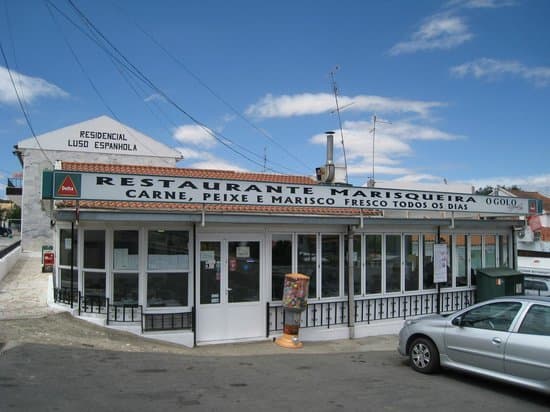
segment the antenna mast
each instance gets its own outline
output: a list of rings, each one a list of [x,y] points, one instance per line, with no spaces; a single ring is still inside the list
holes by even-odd
[[[339,69],[337,65],[334,70],[330,72],[332,87],[335,99],[337,116],[338,118],[343,153],[345,173],[345,182],[348,183],[348,174],[347,161],[346,152],[345,148],[344,141],[343,129],[341,120],[339,103],[338,98],[338,90],[335,79],[334,75],[335,71]]]
[[[381,123],[389,124],[393,124],[389,121],[387,121],[377,120],[377,115],[373,115],[373,127],[371,130],[373,136],[372,143],[372,175],[368,182],[368,187],[374,187],[375,183],[375,162],[374,158],[375,152],[375,143],[376,125],[377,121]]]

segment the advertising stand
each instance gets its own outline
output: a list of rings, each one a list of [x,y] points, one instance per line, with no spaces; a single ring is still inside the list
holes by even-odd
[[[303,343],[299,341],[298,336],[301,317],[301,313],[307,308],[307,298],[309,283],[309,277],[301,274],[294,273],[285,275],[283,296],[284,318],[284,324],[283,335],[276,339],[275,343],[281,347],[297,349],[302,347]]]

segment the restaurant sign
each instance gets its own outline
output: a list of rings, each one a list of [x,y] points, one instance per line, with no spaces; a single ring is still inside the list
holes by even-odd
[[[518,215],[537,214],[542,212],[542,203],[535,199],[440,192],[314,184],[310,185],[282,183],[164,176],[155,176],[53,171],[55,172],[43,172],[54,176],[44,176],[43,198],[113,201],[160,202],[280,206],[297,206],[368,209],[489,213]]]

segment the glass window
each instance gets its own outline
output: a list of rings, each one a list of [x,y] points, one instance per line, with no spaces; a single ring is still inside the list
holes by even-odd
[[[485,264],[484,262],[485,267],[496,267],[496,235],[484,235],[484,240]]]
[[[500,267],[510,267],[509,258],[508,240],[508,236],[506,235],[500,235],[499,238],[499,259]]]
[[[83,275],[84,277],[84,295],[90,297],[90,296],[105,297],[106,287],[106,277],[105,273],[101,272],[89,272],[85,271]]]
[[[322,297],[335,297],[340,295],[340,239],[339,235],[321,235],[321,254],[322,258],[321,262],[322,270]]]
[[[188,251],[189,235],[188,231],[154,230],[148,232],[148,270],[162,270],[189,271],[189,253]]]
[[[78,291],[78,273],[77,269],[73,270],[73,275],[71,280],[71,271],[70,269],[60,269],[60,273],[61,287],[63,289],[70,289],[71,287],[71,282],[72,280],[72,286],[75,293]]]
[[[260,283],[260,269],[261,265],[260,258],[260,241],[230,241],[228,244],[228,258],[229,262],[228,269],[228,302],[250,302],[259,301]]]
[[[315,234],[307,234],[305,235],[298,235],[298,273],[300,273],[310,277],[309,284],[309,289],[308,298],[316,298],[316,274],[317,252],[316,246],[317,238]]]
[[[367,294],[376,293],[381,293],[382,265],[382,235],[365,235],[366,247],[366,288]]]
[[[200,304],[219,304],[220,302],[221,259],[220,255],[221,245],[220,241],[205,241],[200,243]]]
[[[354,290],[354,295],[361,295],[361,236],[354,236],[353,241],[353,268]],[[345,268],[343,276],[344,276],[344,285],[345,283],[344,293],[347,297],[348,293],[348,285],[349,281],[348,270],[348,237],[346,234],[344,242],[345,242],[344,249],[346,251],[345,255],[344,268]]]
[[[550,336],[550,307],[541,305],[533,305],[529,310],[524,319],[519,329],[519,333],[522,333],[535,335]]]
[[[483,329],[488,329],[502,331],[507,331],[521,307],[521,303],[515,302],[500,302],[496,303],[488,304],[472,309],[461,316],[462,320],[462,326]]]
[[[386,246],[385,257],[386,279],[386,292],[396,292],[401,291],[401,235],[386,235],[386,240],[385,244]]]
[[[78,266],[77,257],[78,243],[78,239],[77,230],[74,230],[74,242],[72,238],[70,229],[60,229],[59,234],[59,238],[60,242],[59,247],[59,264],[66,266],[71,266],[71,259],[74,258],[73,266]],[[72,252],[73,244],[74,243],[74,257]]]
[[[471,257],[470,255],[471,261],[471,284],[476,286],[476,270],[482,268],[482,253],[481,242],[482,240],[480,235],[472,235],[470,238],[471,251],[470,249]]]
[[[418,290],[419,288],[419,235],[404,235],[405,261],[405,291]]]
[[[147,306],[152,307],[161,307],[184,306],[188,305],[188,273],[156,273],[148,273],[147,280]]]
[[[139,285],[137,273],[114,273],[114,291],[113,295],[114,299],[114,304],[138,304],[138,285]]]
[[[436,236],[433,234],[424,234],[423,237],[423,289],[431,289],[435,288],[434,277],[434,250],[433,245],[435,244],[435,240]]]
[[[443,243],[447,245],[447,255],[448,259],[447,266],[447,280],[445,283],[441,284],[441,287],[452,287],[452,266],[453,268],[452,261],[452,236],[450,235],[445,234],[440,236],[440,243]]]
[[[292,273],[292,234],[274,234],[272,237],[272,300],[282,300],[283,293],[284,279],[286,274]]]
[[[467,286],[467,239],[466,235],[456,235],[456,244],[457,258],[458,270],[456,278],[456,286]]]
[[[118,270],[125,269],[134,270],[138,268],[139,238],[139,232],[136,230],[120,230],[114,232],[113,267]]]
[[[105,269],[105,230],[86,230],[84,233],[84,267],[92,269]]]

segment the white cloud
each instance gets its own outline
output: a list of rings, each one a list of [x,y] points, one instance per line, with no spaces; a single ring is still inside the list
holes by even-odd
[[[262,118],[279,118],[327,113],[335,109],[334,96],[327,93],[304,93],[302,94],[275,96],[268,94],[246,110],[246,115]],[[429,115],[431,110],[446,105],[441,102],[412,100],[366,95],[358,95],[356,96],[339,96],[339,102],[342,107],[348,105],[347,111],[386,113],[413,113],[425,117]]]
[[[225,170],[242,171],[246,171],[246,170],[237,165],[226,160],[218,157],[210,152],[191,149],[189,148],[181,147],[176,149],[183,155],[185,164],[182,166],[187,168],[210,169]]]
[[[469,30],[462,17],[445,14],[438,14],[428,18],[412,36],[410,40],[398,43],[389,50],[390,55],[397,55],[405,53],[413,53],[418,51],[440,49],[449,49],[458,46],[471,39],[473,35]]]
[[[395,181],[400,182],[411,182],[432,183],[444,183],[443,177],[427,174],[408,174],[410,175],[405,175],[395,179]]]
[[[157,101],[160,102],[166,102],[166,100],[164,97],[157,93],[154,93],[144,99],[145,102]]]
[[[507,75],[520,77],[539,86],[548,86],[550,83],[550,66],[529,67],[517,61],[510,60],[506,61],[487,58],[482,58],[456,66],[450,69],[451,73],[458,77],[464,77],[471,75],[476,78],[485,78],[489,80],[496,80]]]
[[[462,8],[468,8],[472,9],[477,8],[497,8],[510,6],[514,6],[518,3],[514,0],[452,0],[448,2],[447,6],[451,7]]]
[[[173,137],[178,141],[182,143],[205,147],[207,148],[212,147],[216,144],[216,140],[214,136],[212,131],[206,127],[204,127],[197,125],[184,125],[178,127],[173,130]]]
[[[15,71],[11,70],[11,75],[16,86],[19,96],[28,103],[40,97],[50,97],[54,98],[61,97],[69,97],[68,93],[55,85],[50,83],[43,79],[24,75]],[[0,65],[0,103],[9,104],[17,104],[17,95],[13,87],[8,70]]]
[[[375,176],[381,174],[394,175],[408,175],[415,174],[414,171],[401,166],[403,158],[412,156],[414,152],[412,145],[413,141],[420,140],[453,140],[461,138],[461,136],[450,134],[430,126],[426,126],[404,121],[399,121],[392,124],[379,125],[376,130],[374,153]],[[346,149],[346,156],[348,163],[348,174],[352,176],[365,175],[372,176],[373,146],[372,123],[368,121],[348,121],[343,124],[344,141]],[[313,144],[326,145],[326,135],[318,134],[309,139]],[[342,153],[340,136],[338,132],[335,136],[335,153]],[[343,163],[343,153],[336,161],[339,165]]]
[[[509,187],[514,185],[526,191],[536,191],[550,196],[550,174],[540,174],[542,175],[526,176],[520,176],[506,177],[502,176],[498,177],[493,177],[478,179],[473,179],[471,183],[477,188],[482,188],[488,186],[504,186]]]

